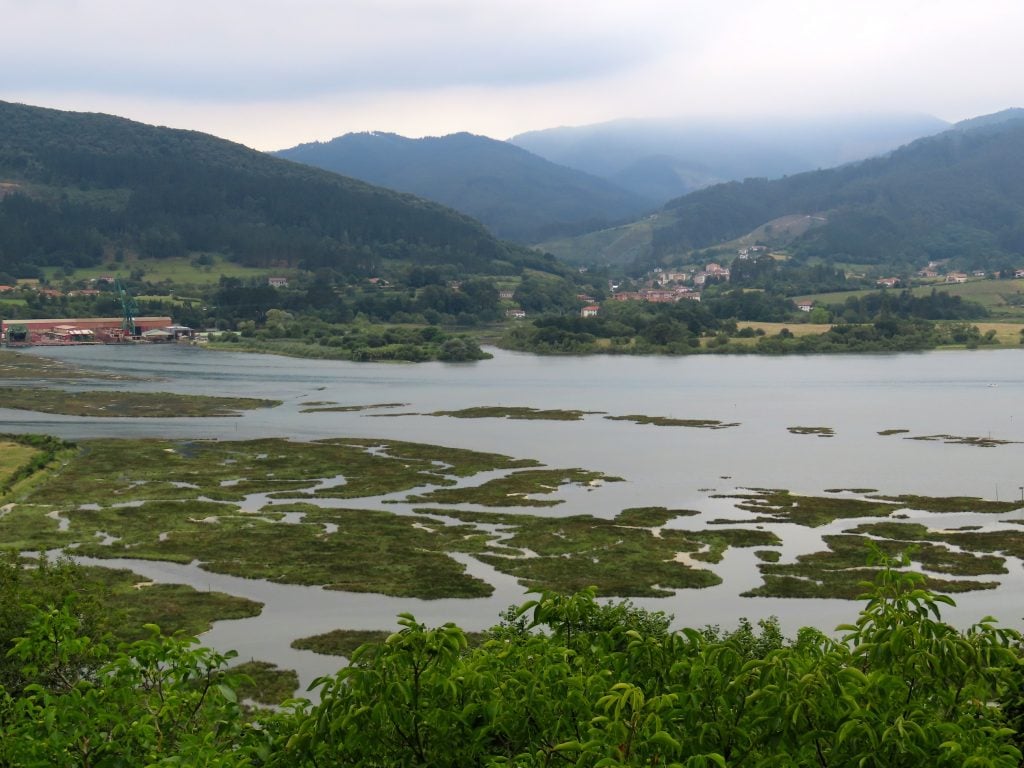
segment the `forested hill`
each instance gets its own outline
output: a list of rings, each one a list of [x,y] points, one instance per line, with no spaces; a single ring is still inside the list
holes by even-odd
[[[456,265],[468,271],[485,273],[514,264],[551,265],[548,259],[496,240],[477,222],[441,206],[268,155],[203,133],[149,126],[113,116],[68,112],[0,102],[0,271],[25,274],[42,265],[92,265],[119,251],[155,259],[197,252],[216,252],[243,264],[314,268],[331,267],[342,272],[369,273],[384,259]]]
[[[776,178],[789,174],[830,167],[882,154],[916,139],[947,129],[949,124],[937,118],[925,115],[890,113],[772,117],[754,111],[735,119],[623,119],[597,124],[532,131],[512,137],[510,142],[549,160],[605,178],[629,190],[661,203],[712,184],[754,177]]]
[[[526,243],[598,229],[636,216],[655,207],[655,203],[590,174],[553,163],[509,143],[467,133],[414,139],[388,133],[350,133],[323,143],[308,143],[277,152],[277,156],[326,169],[439,202],[482,221],[495,235]]]
[[[728,241],[776,218],[791,214],[820,215],[825,223],[806,232],[791,246],[795,254],[847,262],[910,265],[951,257],[960,268],[997,268],[1024,253],[1024,120],[1014,111],[969,123],[932,137],[920,139],[887,155],[833,169],[799,174],[776,180],[755,179],[719,185],[670,201],[663,212],[672,222],[654,232],[654,255],[663,256]]]

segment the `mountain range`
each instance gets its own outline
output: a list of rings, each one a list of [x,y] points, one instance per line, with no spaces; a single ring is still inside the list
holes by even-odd
[[[857,264],[883,264],[908,267],[945,259],[964,268],[991,268],[1024,260],[1024,111],[1016,109],[963,122],[935,136],[919,139],[882,156],[829,169],[792,175],[774,180],[760,178],[711,186],[670,201],[655,215],[626,226],[568,241],[545,244],[553,253],[569,260],[664,262],[681,259],[694,250],[717,247],[759,229],[759,239],[769,243],[784,241],[794,257]]]
[[[108,115],[67,112],[0,101],[0,272],[20,277],[46,265],[83,266],[97,264],[119,253],[158,258],[200,252],[220,253],[239,263],[276,267],[329,268],[353,274],[372,274],[385,259],[420,264],[448,264],[476,273],[516,271],[526,264],[550,270],[555,263],[545,256],[495,239],[476,221],[440,205],[301,164],[283,160],[207,134],[151,126]]]
[[[43,266],[86,266],[122,255],[157,257],[216,252],[245,265],[329,269],[356,275],[375,274],[384,262],[451,265],[464,274],[518,274],[525,266],[560,273],[565,270],[545,251],[574,262],[665,263],[686,259],[695,250],[720,248],[740,237],[786,247],[793,258],[903,267],[944,259],[967,268],[1019,263],[1024,253],[1024,109],[978,117],[873,158],[777,178],[753,178],[714,185],[677,198],[626,225],[602,229],[577,238],[546,241],[538,251],[498,240],[477,221],[439,204],[267,154],[202,133],[149,126],[108,115],[67,112],[0,102],[0,274],[24,276]],[[480,179],[475,196],[506,216],[505,226],[523,233],[591,227],[611,216],[644,209],[639,201],[608,183],[534,157],[510,144],[461,133],[433,141],[411,140],[387,134],[359,134],[336,144],[363,148],[349,155],[369,165],[388,165],[392,173],[430,180],[472,201],[463,188],[474,169]],[[542,221],[525,203],[531,201],[549,215]]]
[[[415,139],[379,132],[345,134],[326,142],[307,143],[273,153],[279,157],[300,162],[445,204],[482,222],[497,236],[529,244],[604,229],[652,211],[673,197],[720,182],[751,177],[771,177],[835,165],[888,151],[910,140],[948,128],[948,123],[928,116],[878,115],[826,120],[801,119],[733,122],[628,120],[571,128],[558,128],[522,134],[506,142],[465,133]]]
[[[496,236],[526,243],[598,229],[626,221],[657,206],[654,201],[628,191],[604,179],[548,161],[509,143],[467,133],[412,139],[389,133],[350,133],[325,142],[308,143],[273,153],[278,157],[322,168],[378,185],[413,194],[449,206],[484,223]]]
[[[602,177],[640,196],[660,203],[712,184],[755,177],[775,178],[794,173],[832,167],[882,154],[911,141],[948,129],[950,124],[932,116],[896,114],[853,115],[813,118],[801,117],[779,118],[751,114],[748,118],[729,120],[660,120],[628,119],[576,127],[562,127],[524,133],[513,137],[510,142],[548,160]]]

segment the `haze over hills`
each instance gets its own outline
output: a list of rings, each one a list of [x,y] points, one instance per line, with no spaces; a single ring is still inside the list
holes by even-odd
[[[799,174],[776,180],[756,179],[716,185],[670,201],[657,215],[626,226],[572,241],[548,244],[551,252],[568,259],[619,262],[673,260],[694,249],[710,248],[732,240],[785,216],[789,222],[813,216],[816,226],[804,226],[788,234],[768,226],[761,232],[763,239],[784,238],[795,257],[906,268],[945,258],[961,268],[996,268],[1017,262],[1024,253],[1024,115],[1017,109],[967,121],[938,135],[920,139],[887,155],[830,169]]]
[[[625,119],[599,124],[534,131],[515,136],[509,141],[551,161],[600,176],[643,197],[663,202],[711,184],[754,177],[772,177],[829,167],[881,154],[915,139],[948,129],[949,123],[927,115],[871,115],[825,118],[762,118],[755,114],[742,121]]]
[[[92,266],[118,252],[160,258],[198,252],[220,253],[237,262],[261,266],[326,267],[357,274],[371,274],[384,258],[424,264],[442,263],[477,272],[512,269],[527,263],[545,268],[553,266],[552,260],[497,240],[477,222],[440,205],[268,155],[204,133],[155,127],[108,115],[71,112],[0,102],[0,271],[20,277],[43,265]]]
[[[655,203],[595,176],[552,163],[512,144],[466,133],[412,140],[392,133],[349,133],[327,142],[308,143],[273,153],[278,157],[300,162],[442,203],[481,221],[497,236],[525,243],[597,229],[627,220],[656,207]]]

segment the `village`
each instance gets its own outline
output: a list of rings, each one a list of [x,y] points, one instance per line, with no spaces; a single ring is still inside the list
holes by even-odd
[[[708,285],[730,283],[731,269],[715,262],[711,262],[698,269],[654,268],[638,281],[639,285],[623,291],[621,282],[610,280],[608,301],[638,301],[650,303],[673,303],[681,301],[701,301],[704,288]],[[942,262],[931,261],[927,266],[917,271],[913,278],[889,276],[875,278],[873,285],[880,289],[910,288],[925,285],[943,285],[962,284],[975,280],[998,279],[1024,279],[1024,268],[1014,268],[1012,275],[976,269],[969,274],[959,271],[942,272]],[[759,258],[786,258],[785,254],[771,254],[764,245],[737,249],[735,259],[742,261]],[[586,304],[580,310],[580,317],[594,317],[600,313],[600,303],[591,296],[581,294],[576,297]],[[817,302],[808,299],[797,299],[793,302],[800,312],[811,313]],[[527,317],[522,309],[509,309],[506,315],[519,319]],[[854,278],[863,275],[849,275]]]

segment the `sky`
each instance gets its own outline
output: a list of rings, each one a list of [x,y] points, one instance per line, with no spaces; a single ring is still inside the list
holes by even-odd
[[[354,131],[389,131],[412,137],[467,131],[503,139],[525,131],[623,118],[769,119],[775,116],[921,112],[952,121],[1024,105],[1024,1],[1013,0],[519,0],[0,0],[0,100],[71,110],[110,113],[153,124],[204,131],[263,150],[281,149]]]

